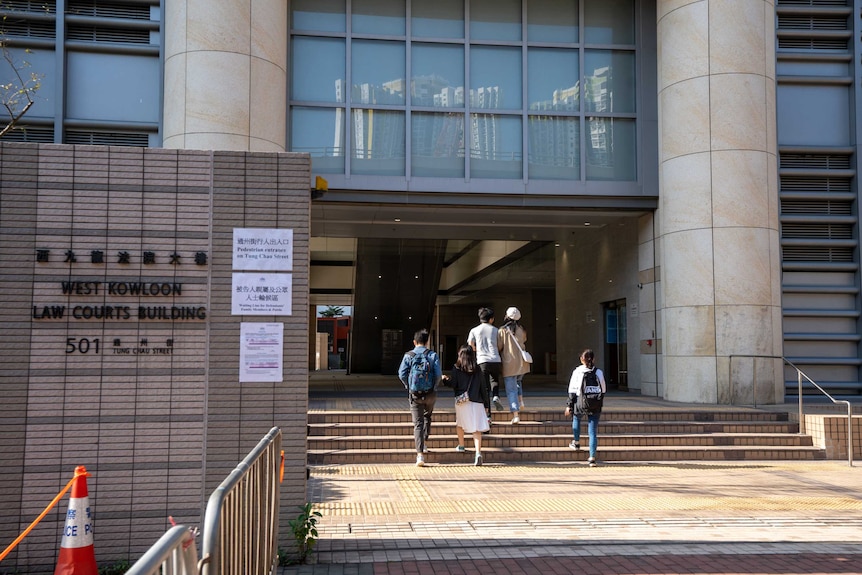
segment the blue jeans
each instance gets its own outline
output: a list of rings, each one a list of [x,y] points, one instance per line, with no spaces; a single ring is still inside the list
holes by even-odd
[[[517,376],[508,376],[503,378],[504,385],[510,412],[518,412],[520,408],[519,396],[522,395],[522,383],[523,375]]]
[[[573,418],[573,431],[574,441],[579,444],[580,440],[580,426],[581,418],[588,417],[589,451],[589,456],[593,458],[596,456],[597,444],[597,430],[601,413],[595,413],[587,416],[585,415],[579,415],[576,413]]]

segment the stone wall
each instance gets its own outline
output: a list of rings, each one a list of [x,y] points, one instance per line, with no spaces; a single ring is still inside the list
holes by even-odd
[[[0,363],[0,502],[8,517],[0,526],[0,540],[11,541],[33,520],[72,477],[75,467],[83,464],[93,476],[87,481],[94,518],[96,556],[99,563],[138,558],[168,528],[170,515],[183,524],[200,525],[208,495],[273,426],[281,426],[286,460],[282,499],[281,542],[290,545],[289,521],[305,501],[308,323],[309,157],[301,154],[229,152],[53,145],[0,144],[0,341],[3,351]],[[287,316],[231,315],[233,232],[236,227],[293,230],[292,302]],[[283,382],[239,383],[240,322],[284,323]],[[53,570],[68,499],[63,500],[3,563],[25,571]]]

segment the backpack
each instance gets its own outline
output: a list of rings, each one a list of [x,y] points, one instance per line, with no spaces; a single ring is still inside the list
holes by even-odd
[[[434,382],[432,379],[432,367],[431,362],[427,356],[429,351],[419,353],[411,351],[406,353],[410,358],[409,362],[408,383],[408,389],[410,393],[423,395],[434,388]]]
[[[600,383],[598,379],[595,366],[592,369],[585,372],[582,381],[581,388],[581,392],[578,398],[577,410],[581,414],[593,414],[602,412],[604,394],[602,392]]]

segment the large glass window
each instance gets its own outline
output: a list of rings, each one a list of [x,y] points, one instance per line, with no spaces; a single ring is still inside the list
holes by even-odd
[[[354,176],[438,178],[511,180],[638,181],[636,0],[350,0],[292,0],[290,149],[312,153],[314,171]]]

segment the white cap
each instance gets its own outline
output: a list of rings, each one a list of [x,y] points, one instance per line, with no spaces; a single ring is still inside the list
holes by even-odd
[[[520,310],[516,307],[509,307],[506,311],[506,317],[517,321],[521,318],[521,314]]]

